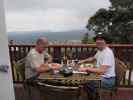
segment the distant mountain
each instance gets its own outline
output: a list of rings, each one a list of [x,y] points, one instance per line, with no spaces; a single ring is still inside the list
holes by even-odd
[[[49,41],[53,42],[56,41],[61,41],[76,40],[81,40],[84,35],[84,33],[88,32],[85,30],[72,30],[74,31],[60,32],[52,32],[48,31],[46,32],[42,31],[38,31],[24,32],[8,32],[8,37],[9,41],[12,40],[16,43],[27,44],[27,43],[31,44],[29,43],[33,43],[35,42],[37,38],[42,37],[46,37],[50,40]]]

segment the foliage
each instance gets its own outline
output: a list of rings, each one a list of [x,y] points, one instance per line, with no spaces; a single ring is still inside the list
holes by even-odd
[[[104,9],[102,8],[97,11],[88,21],[87,27],[90,31],[91,30],[95,31],[95,33],[100,32],[106,33],[106,35],[112,39],[115,43],[133,43],[133,9],[130,7],[132,3],[130,1],[130,5],[128,4],[130,0],[110,0],[112,4],[112,6],[108,9]],[[122,3],[125,2],[127,3]]]
[[[111,3],[113,7],[118,8],[118,7],[127,8],[132,8],[133,6],[133,0],[110,0]]]

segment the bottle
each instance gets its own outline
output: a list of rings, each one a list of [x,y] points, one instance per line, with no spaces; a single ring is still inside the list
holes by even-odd
[[[76,59],[74,61],[75,65],[74,66],[74,70],[78,70],[79,66],[78,61],[80,60]]]
[[[64,64],[68,65],[66,64],[68,64],[68,60],[66,56],[64,58]]]

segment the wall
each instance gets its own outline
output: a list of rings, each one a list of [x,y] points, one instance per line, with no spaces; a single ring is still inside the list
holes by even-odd
[[[8,46],[7,33],[6,35],[5,22],[4,7],[4,3],[3,1],[5,0],[0,0],[0,64],[5,64],[9,65],[9,68],[7,73],[3,72],[0,72],[0,100],[15,100],[14,95],[13,83],[12,79],[12,75],[11,70],[9,57]]]

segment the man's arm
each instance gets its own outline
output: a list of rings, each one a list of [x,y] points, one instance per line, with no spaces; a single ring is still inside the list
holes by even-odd
[[[80,64],[87,62],[92,62],[96,60],[95,57],[89,57],[89,58],[82,60],[81,60],[77,63]]]
[[[46,72],[52,69],[53,70],[58,69],[62,66],[59,64],[53,64],[52,61],[52,57],[51,56],[47,54],[46,56],[48,57],[47,62],[43,64],[38,63],[37,58],[37,56],[32,54],[30,57],[30,63],[31,67],[37,71],[37,72],[41,73],[42,72]]]
[[[50,67],[49,69],[48,64],[40,64],[42,65],[38,65],[38,67],[35,67],[35,70],[40,73],[42,72],[46,72],[50,70]]]
[[[107,70],[109,66],[110,65],[103,65],[98,68],[89,68],[91,67],[85,68],[80,68],[79,70],[84,72],[88,72],[95,73],[103,75]]]
[[[42,64],[38,66],[40,67],[36,67],[35,70],[40,73],[42,72],[46,72],[50,70],[56,70],[60,69],[61,65],[59,64],[52,63],[50,64]]]

